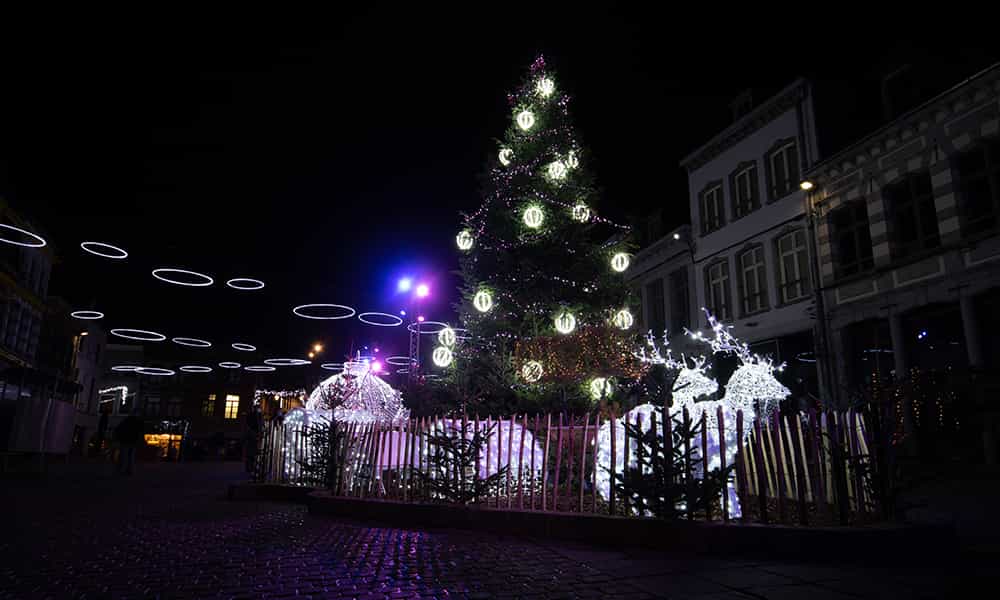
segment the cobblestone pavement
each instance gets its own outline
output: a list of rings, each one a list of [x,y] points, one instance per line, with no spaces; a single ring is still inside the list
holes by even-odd
[[[382,599],[415,598],[805,598],[809,600],[858,597],[887,598],[947,598],[970,588],[977,572],[970,570],[960,578],[932,569],[897,570],[767,562],[682,558],[638,550],[615,550],[462,531],[395,529],[308,515],[303,506],[275,503],[229,502],[223,498],[225,486],[241,476],[236,464],[142,464],[135,478],[112,478],[106,465],[68,466],[44,479],[1,480],[0,506],[7,517],[0,540],[0,598],[287,598],[296,597]]]

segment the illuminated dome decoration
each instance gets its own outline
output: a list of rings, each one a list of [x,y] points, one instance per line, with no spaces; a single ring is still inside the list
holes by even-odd
[[[474,295],[473,302],[474,306],[479,312],[484,313],[488,312],[493,307],[493,301],[492,294],[487,290],[480,290]]]
[[[472,234],[469,230],[463,230],[456,235],[456,243],[459,249],[465,251],[469,250],[472,248],[474,241]]]
[[[543,374],[543,368],[541,363],[535,360],[531,360],[524,363],[521,370],[522,376],[527,383],[534,383],[540,380]]]
[[[533,229],[539,228],[544,223],[544,212],[539,206],[530,206],[523,212],[523,221],[526,226]]]
[[[564,311],[557,316],[554,321],[555,327],[558,332],[564,334],[568,334],[574,331],[576,327],[576,319],[574,315],[568,311]]]
[[[510,165],[513,155],[513,151],[509,148],[502,148],[498,154],[498,159],[501,164],[506,167]]]
[[[526,132],[534,126],[535,122],[535,117],[532,111],[524,110],[517,115],[516,119],[517,123],[521,130]]]
[[[548,165],[547,172],[549,178],[554,181],[560,181],[565,179],[567,174],[567,167],[562,161],[556,160]]]
[[[432,359],[435,365],[442,368],[448,367],[453,361],[453,355],[450,349],[444,346],[439,346],[432,352]]]
[[[438,332],[438,342],[444,346],[450,347],[455,345],[457,337],[455,330],[450,327],[447,327]]]
[[[408,419],[411,411],[403,406],[401,393],[377,376],[373,368],[373,364],[366,360],[346,362],[343,372],[335,374],[320,383],[310,395],[306,403],[306,410],[329,414],[332,406],[334,418],[339,422],[398,424]]]
[[[596,377],[589,382],[589,392],[593,400],[597,400],[608,397],[613,391],[613,383],[609,378],[601,377]]]
[[[579,222],[586,222],[590,220],[591,214],[590,208],[585,203],[577,203],[572,210],[572,215],[573,219]]]
[[[570,151],[567,156],[565,163],[568,168],[573,169],[577,168],[579,165],[579,161],[576,155],[575,151]]]
[[[544,98],[550,97],[554,91],[554,81],[548,77],[541,77],[536,84],[536,90],[538,94]]]
[[[614,255],[611,260],[611,266],[613,270],[620,273],[628,269],[630,262],[629,255],[623,252],[619,252]]]
[[[634,317],[628,309],[622,309],[615,314],[613,321],[616,327],[623,330],[629,329],[634,324]]]

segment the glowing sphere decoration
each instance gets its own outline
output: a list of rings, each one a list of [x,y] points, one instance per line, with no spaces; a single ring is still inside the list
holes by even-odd
[[[487,290],[480,290],[475,295],[473,299],[473,305],[479,312],[484,313],[488,312],[493,307],[493,301],[492,294]]]
[[[634,317],[628,309],[622,309],[616,313],[613,319],[614,325],[620,329],[627,330],[634,324]]]
[[[532,111],[524,110],[517,114],[516,121],[521,130],[526,132],[534,126],[535,122],[535,117]]]
[[[589,390],[591,397],[595,400],[600,400],[601,398],[610,396],[613,391],[613,383],[609,378],[597,377],[592,379],[589,385]]]
[[[548,177],[554,181],[560,181],[565,179],[567,174],[567,169],[566,164],[559,160],[556,160],[548,165],[547,169]]]
[[[550,97],[554,91],[554,81],[548,77],[541,77],[536,84],[536,90],[539,95],[545,98]]]
[[[432,352],[432,359],[435,365],[442,368],[447,367],[453,362],[453,355],[451,350],[444,346],[439,346]]]
[[[574,331],[576,327],[576,319],[574,315],[568,311],[564,311],[555,318],[554,322],[556,330],[560,333],[564,334],[568,334]]]
[[[629,255],[623,252],[619,252],[614,255],[611,260],[611,266],[613,270],[620,273],[628,269],[630,263],[630,259]]]
[[[456,235],[456,243],[459,249],[465,251],[470,250],[474,244],[474,240],[472,234],[469,230],[463,230]]]
[[[510,165],[513,154],[512,149],[508,148],[502,148],[498,154],[498,159],[501,164],[506,167]]]
[[[577,168],[579,166],[579,162],[578,158],[575,153],[575,151],[570,151],[567,156],[565,163],[568,168],[573,169]]]
[[[532,206],[525,209],[523,216],[523,221],[526,226],[533,229],[539,228],[544,223],[544,212],[539,206]]]
[[[540,380],[544,371],[541,363],[535,360],[531,360],[524,363],[521,370],[521,374],[527,383],[534,383]]]
[[[438,332],[438,340],[443,346],[450,347],[455,345],[456,341],[456,334],[455,330],[450,327],[447,327]]]
[[[586,222],[590,220],[591,212],[589,208],[586,204],[582,203],[578,203],[573,207],[572,211],[572,215],[573,219],[579,222]]]

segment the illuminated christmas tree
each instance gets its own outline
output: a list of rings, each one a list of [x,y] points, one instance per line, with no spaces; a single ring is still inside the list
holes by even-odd
[[[630,258],[625,240],[626,229],[601,216],[599,198],[588,164],[588,153],[579,140],[569,114],[570,98],[542,57],[536,59],[518,90],[508,96],[510,123],[486,169],[483,204],[466,217],[455,241],[461,254],[462,300],[457,309],[471,337],[455,352],[456,376],[466,398],[487,403],[489,409],[580,408],[613,391],[616,378],[636,378],[643,368],[633,355],[635,336],[634,317],[625,280]]]

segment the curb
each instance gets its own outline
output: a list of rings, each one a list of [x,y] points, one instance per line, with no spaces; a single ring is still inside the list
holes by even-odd
[[[232,484],[228,487],[227,498],[232,501],[271,501],[305,503],[308,499],[308,495],[315,490],[315,488],[299,486],[278,484],[250,483],[243,483],[239,484]]]

